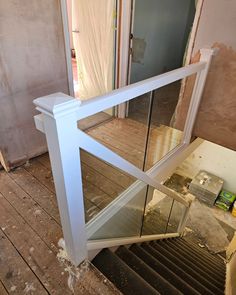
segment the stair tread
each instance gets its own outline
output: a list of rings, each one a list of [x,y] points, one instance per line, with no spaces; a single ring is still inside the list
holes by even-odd
[[[193,251],[195,251],[199,253],[199,252],[203,254],[206,257],[214,262],[218,265],[224,265],[224,264],[223,260],[216,255],[212,254],[209,253],[192,242],[188,241],[185,239],[178,239],[182,242],[187,246],[193,249]]]
[[[149,253],[139,246],[135,244],[130,248],[133,253],[139,257],[144,261],[153,269],[157,272],[159,272],[164,278],[170,282],[184,294],[193,295],[201,294],[186,282],[171,270],[165,265],[156,259]]]
[[[95,266],[124,294],[131,295],[141,295],[145,294],[156,295],[161,294],[151,286],[116,255],[107,249],[103,249],[92,261]]]
[[[125,295],[142,295],[146,294],[179,295],[183,294],[194,295],[220,295],[224,295],[226,266],[220,258],[212,256],[208,253],[181,238],[168,238],[170,239],[151,241],[140,245],[134,244],[129,247],[121,246],[114,253],[107,249],[103,249],[92,261],[95,266]]]
[[[124,261],[136,272],[143,278],[159,292],[164,295],[177,295],[184,294],[181,292],[159,274],[156,272],[151,268],[143,261],[139,258],[133,253],[125,247],[121,245],[116,252],[117,255]]]
[[[201,269],[197,268],[193,264],[189,265],[183,257],[180,259],[178,255],[174,250],[169,248],[166,242],[163,246],[160,242],[153,242],[149,244],[155,250],[161,253],[166,257],[172,262],[181,267],[182,271],[186,272],[188,275],[200,282],[204,286],[208,289],[213,291],[216,294],[221,293],[221,291],[222,285],[207,274],[207,272],[204,273]]]
[[[197,258],[205,261],[208,265],[209,266],[215,270],[215,272],[222,273],[222,270],[225,270],[225,264],[223,261],[215,260],[215,256],[208,254],[212,256],[204,255],[209,253],[206,253],[206,251],[202,252],[199,250],[203,250],[200,247],[196,248],[191,247],[191,245],[187,243],[182,239],[175,239],[172,244],[176,244],[178,248],[181,248],[185,250],[185,251],[189,251],[191,254],[192,255]]]
[[[163,264],[165,263],[173,272],[178,273],[178,275],[190,285],[192,286],[201,293],[208,294],[220,294],[219,290],[216,287],[214,291],[213,291],[204,285],[194,277],[189,274],[185,269],[181,268],[181,265],[179,265],[179,261],[175,259],[176,260],[171,260],[171,258],[165,254],[161,253],[161,252],[156,250],[149,245],[147,244],[142,244],[142,247],[155,258],[160,260]]]
[[[196,265],[196,269],[200,269],[208,272],[214,279],[223,283],[224,283],[224,280],[222,278],[222,276],[223,270],[219,271],[213,266],[208,262],[207,263],[204,259],[200,259],[202,258],[201,255],[198,256],[194,253],[186,248],[184,250],[179,244],[173,243],[170,239],[169,241],[167,240],[165,245],[166,245],[172,248],[175,253],[177,253],[176,255],[185,261],[188,261],[188,264],[193,265],[194,268]]]

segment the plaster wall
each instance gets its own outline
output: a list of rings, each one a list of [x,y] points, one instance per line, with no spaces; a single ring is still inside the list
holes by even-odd
[[[205,170],[217,176],[222,178],[224,181],[224,188],[232,192],[236,193],[236,177],[235,173],[236,161],[236,152],[218,145],[212,143],[205,140],[177,169],[175,172],[181,175],[192,178],[201,170]]]
[[[235,118],[236,110],[236,42],[235,34],[236,20],[236,4],[235,0],[204,0],[195,39],[192,55],[192,62],[199,61],[199,50],[204,47],[211,47],[218,48],[218,52],[213,58],[212,64],[210,69],[201,103],[194,130],[194,135],[226,147],[231,149],[236,150],[236,122]],[[176,128],[183,129],[184,124],[191,94],[193,79],[189,79],[186,84],[184,94],[177,107],[175,126]]]
[[[46,144],[44,135],[35,129],[33,117],[36,113],[35,108],[32,102],[35,98],[60,91],[68,94],[68,84],[61,13],[59,0],[30,0],[0,0],[0,152],[8,166],[12,167],[24,162],[28,159],[45,151],[46,151]]]

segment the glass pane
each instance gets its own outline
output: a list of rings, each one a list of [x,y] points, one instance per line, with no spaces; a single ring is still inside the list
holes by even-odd
[[[173,203],[172,210],[171,210],[169,219],[167,229],[167,233],[175,233],[178,231],[178,227],[184,213],[184,211],[186,207],[182,204],[181,203],[174,200]]]
[[[104,208],[108,205],[130,186],[131,184],[135,182],[134,178],[126,173],[104,161],[103,161],[87,152],[81,149],[80,151],[81,161],[82,174],[83,186],[83,192],[84,196],[85,208],[86,221],[88,221],[95,216]]]
[[[78,128],[84,131],[88,131],[89,129],[94,128],[99,125],[108,121],[112,119],[113,117],[111,114],[111,112],[108,112],[106,109],[105,111],[99,112],[93,115],[83,119],[78,122]]]
[[[110,219],[107,214],[107,219],[101,226],[93,235],[89,237],[90,240],[114,238],[127,237],[136,236],[140,236],[141,232],[141,227],[143,218],[143,214],[145,203],[146,196],[147,192],[147,185],[140,181],[136,181],[132,186],[132,190],[131,188],[125,192],[118,198],[112,203],[112,213]]]
[[[166,155],[173,149],[181,143],[182,137],[182,131],[173,128],[174,116],[180,93],[181,81],[178,81],[171,84],[165,86],[158,89],[153,92],[153,99],[151,103],[152,105],[150,113],[150,128],[148,140],[146,161],[145,170],[147,170],[160,160]]]
[[[142,121],[134,119],[136,118],[131,118],[129,115],[123,119],[112,117],[101,124],[94,125],[93,127],[87,130],[88,135],[89,135],[113,151],[139,168],[143,169],[144,165],[144,161],[146,145],[147,134],[148,126],[147,127],[148,120],[150,97],[150,92],[144,95],[133,99],[128,103],[135,102],[135,106],[142,111]],[[93,121],[92,116],[85,119]],[[83,125],[82,119],[79,123],[79,126]]]
[[[151,188],[149,188],[147,202],[147,206],[146,206],[144,218],[142,230],[142,235],[163,234],[167,233],[166,232],[168,220],[170,213],[173,200],[173,199],[167,196],[161,192],[155,189]]]

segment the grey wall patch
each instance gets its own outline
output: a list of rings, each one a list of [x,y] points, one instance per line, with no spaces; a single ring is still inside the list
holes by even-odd
[[[146,41],[143,39],[137,38],[133,38],[133,47],[132,62],[139,63],[143,63],[144,55],[146,47]]]

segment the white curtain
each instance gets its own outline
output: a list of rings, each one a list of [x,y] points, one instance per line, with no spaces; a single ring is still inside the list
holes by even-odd
[[[76,55],[78,71],[78,94],[80,99],[86,99],[103,94],[112,90],[113,86],[114,51],[114,30],[115,8],[115,0],[73,0],[72,5],[72,27],[74,32],[73,35],[74,46],[76,51]]]

